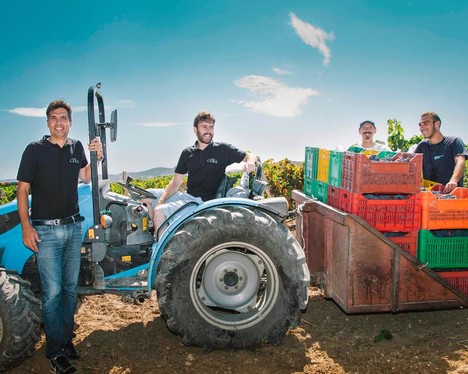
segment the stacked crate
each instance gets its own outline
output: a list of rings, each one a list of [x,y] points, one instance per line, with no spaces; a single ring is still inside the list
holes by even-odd
[[[420,194],[422,159],[421,155],[390,152],[384,152],[368,151],[357,153],[347,151],[342,154],[341,186],[335,186],[330,184],[328,200],[330,205],[342,211],[358,215],[367,222],[383,233],[391,240],[416,257],[417,250],[418,235],[421,219],[421,207]]]
[[[305,161],[304,166],[304,192],[307,196],[312,197],[322,202],[327,203],[328,193],[328,181],[329,167],[330,151],[325,149],[314,147],[306,147]]]
[[[449,194],[439,194],[428,191],[421,192],[422,210],[421,230],[419,231],[418,252],[417,256],[420,261],[436,271],[450,283],[459,288],[468,296],[468,188],[458,188],[454,190]]]

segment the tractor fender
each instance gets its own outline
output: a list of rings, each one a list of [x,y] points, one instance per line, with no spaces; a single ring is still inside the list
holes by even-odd
[[[285,197],[275,197],[275,198],[260,200],[257,201],[243,198],[223,198],[210,200],[185,213],[183,211],[176,217],[175,217],[161,236],[158,242],[155,242],[152,247],[152,254],[148,269],[148,293],[153,289],[156,279],[156,273],[159,262],[167,243],[177,231],[180,226],[201,212],[207,210],[217,207],[228,206],[242,206],[259,208],[271,215],[283,218],[287,217],[287,209],[280,206],[288,207]]]

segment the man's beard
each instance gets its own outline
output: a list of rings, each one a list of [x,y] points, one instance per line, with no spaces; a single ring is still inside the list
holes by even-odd
[[[213,137],[213,135],[209,134],[197,134],[198,141],[201,143],[208,144],[210,144]]]

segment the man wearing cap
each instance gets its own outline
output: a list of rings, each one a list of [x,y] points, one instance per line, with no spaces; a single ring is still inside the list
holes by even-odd
[[[419,123],[420,131],[424,138],[416,147],[415,153],[423,153],[423,178],[432,181],[439,183],[444,185],[443,193],[449,193],[457,187],[463,187],[463,182],[466,165],[466,160],[468,157],[468,153],[463,142],[460,138],[444,136],[440,131],[441,121],[440,117],[434,112],[427,112],[422,114]]]
[[[377,131],[375,123],[369,120],[364,120],[366,121],[361,122],[358,131],[362,138],[362,143],[358,144],[353,144],[353,146],[361,147],[365,149],[383,151],[390,151],[390,148],[386,146],[383,142],[373,140],[374,135]]]

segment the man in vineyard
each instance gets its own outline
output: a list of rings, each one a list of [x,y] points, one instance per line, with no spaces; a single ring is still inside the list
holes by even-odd
[[[360,123],[359,129],[358,131],[362,138],[362,143],[358,144],[358,143],[352,145],[351,147],[355,146],[370,150],[387,151],[391,150],[382,142],[373,140],[374,135],[377,131],[376,127],[374,122],[367,120]]]
[[[155,231],[171,215],[182,206],[190,202],[200,203],[213,199],[225,173],[226,167],[234,163],[245,162],[244,169],[248,172],[254,172],[256,158],[253,154],[243,151],[227,143],[213,142],[215,118],[210,112],[202,111],[194,118],[193,130],[197,138],[195,144],[184,149],[181,154],[172,179],[165,189],[156,189],[148,190],[156,196],[155,200],[144,199],[154,220]],[[188,172],[187,192],[178,192],[184,177]],[[151,209],[156,205],[153,213]]]
[[[423,178],[444,185],[443,193],[449,193],[457,187],[463,187],[463,181],[468,153],[462,140],[456,137],[446,137],[440,132],[441,120],[439,116],[433,112],[427,112],[422,114],[419,122],[420,131],[424,138],[416,147],[415,153],[423,153]]]
[[[50,362],[51,373],[73,373],[77,371],[71,361],[80,359],[71,340],[76,336],[73,331],[77,297],[76,290],[80,266],[83,217],[79,213],[77,189],[78,178],[89,184],[91,177],[91,168],[88,162],[81,142],[67,137],[72,124],[72,110],[69,104],[61,100],[57,100],[50,103],[46,110],[47,124],[50,134],[45,136],[39,141],[30,143],[23,153],[17,176],[18,182],[17,194],[18,210],[22,227],[23,243],[36,254],[41,282],[43,319],[46,338],[46,355]],[[101,141],[96,138],[89,145],[89,151],[97,153],[97,160],[102,159],[103,154]],[[32,197],[30,218],[28,196],[30,188]]]

